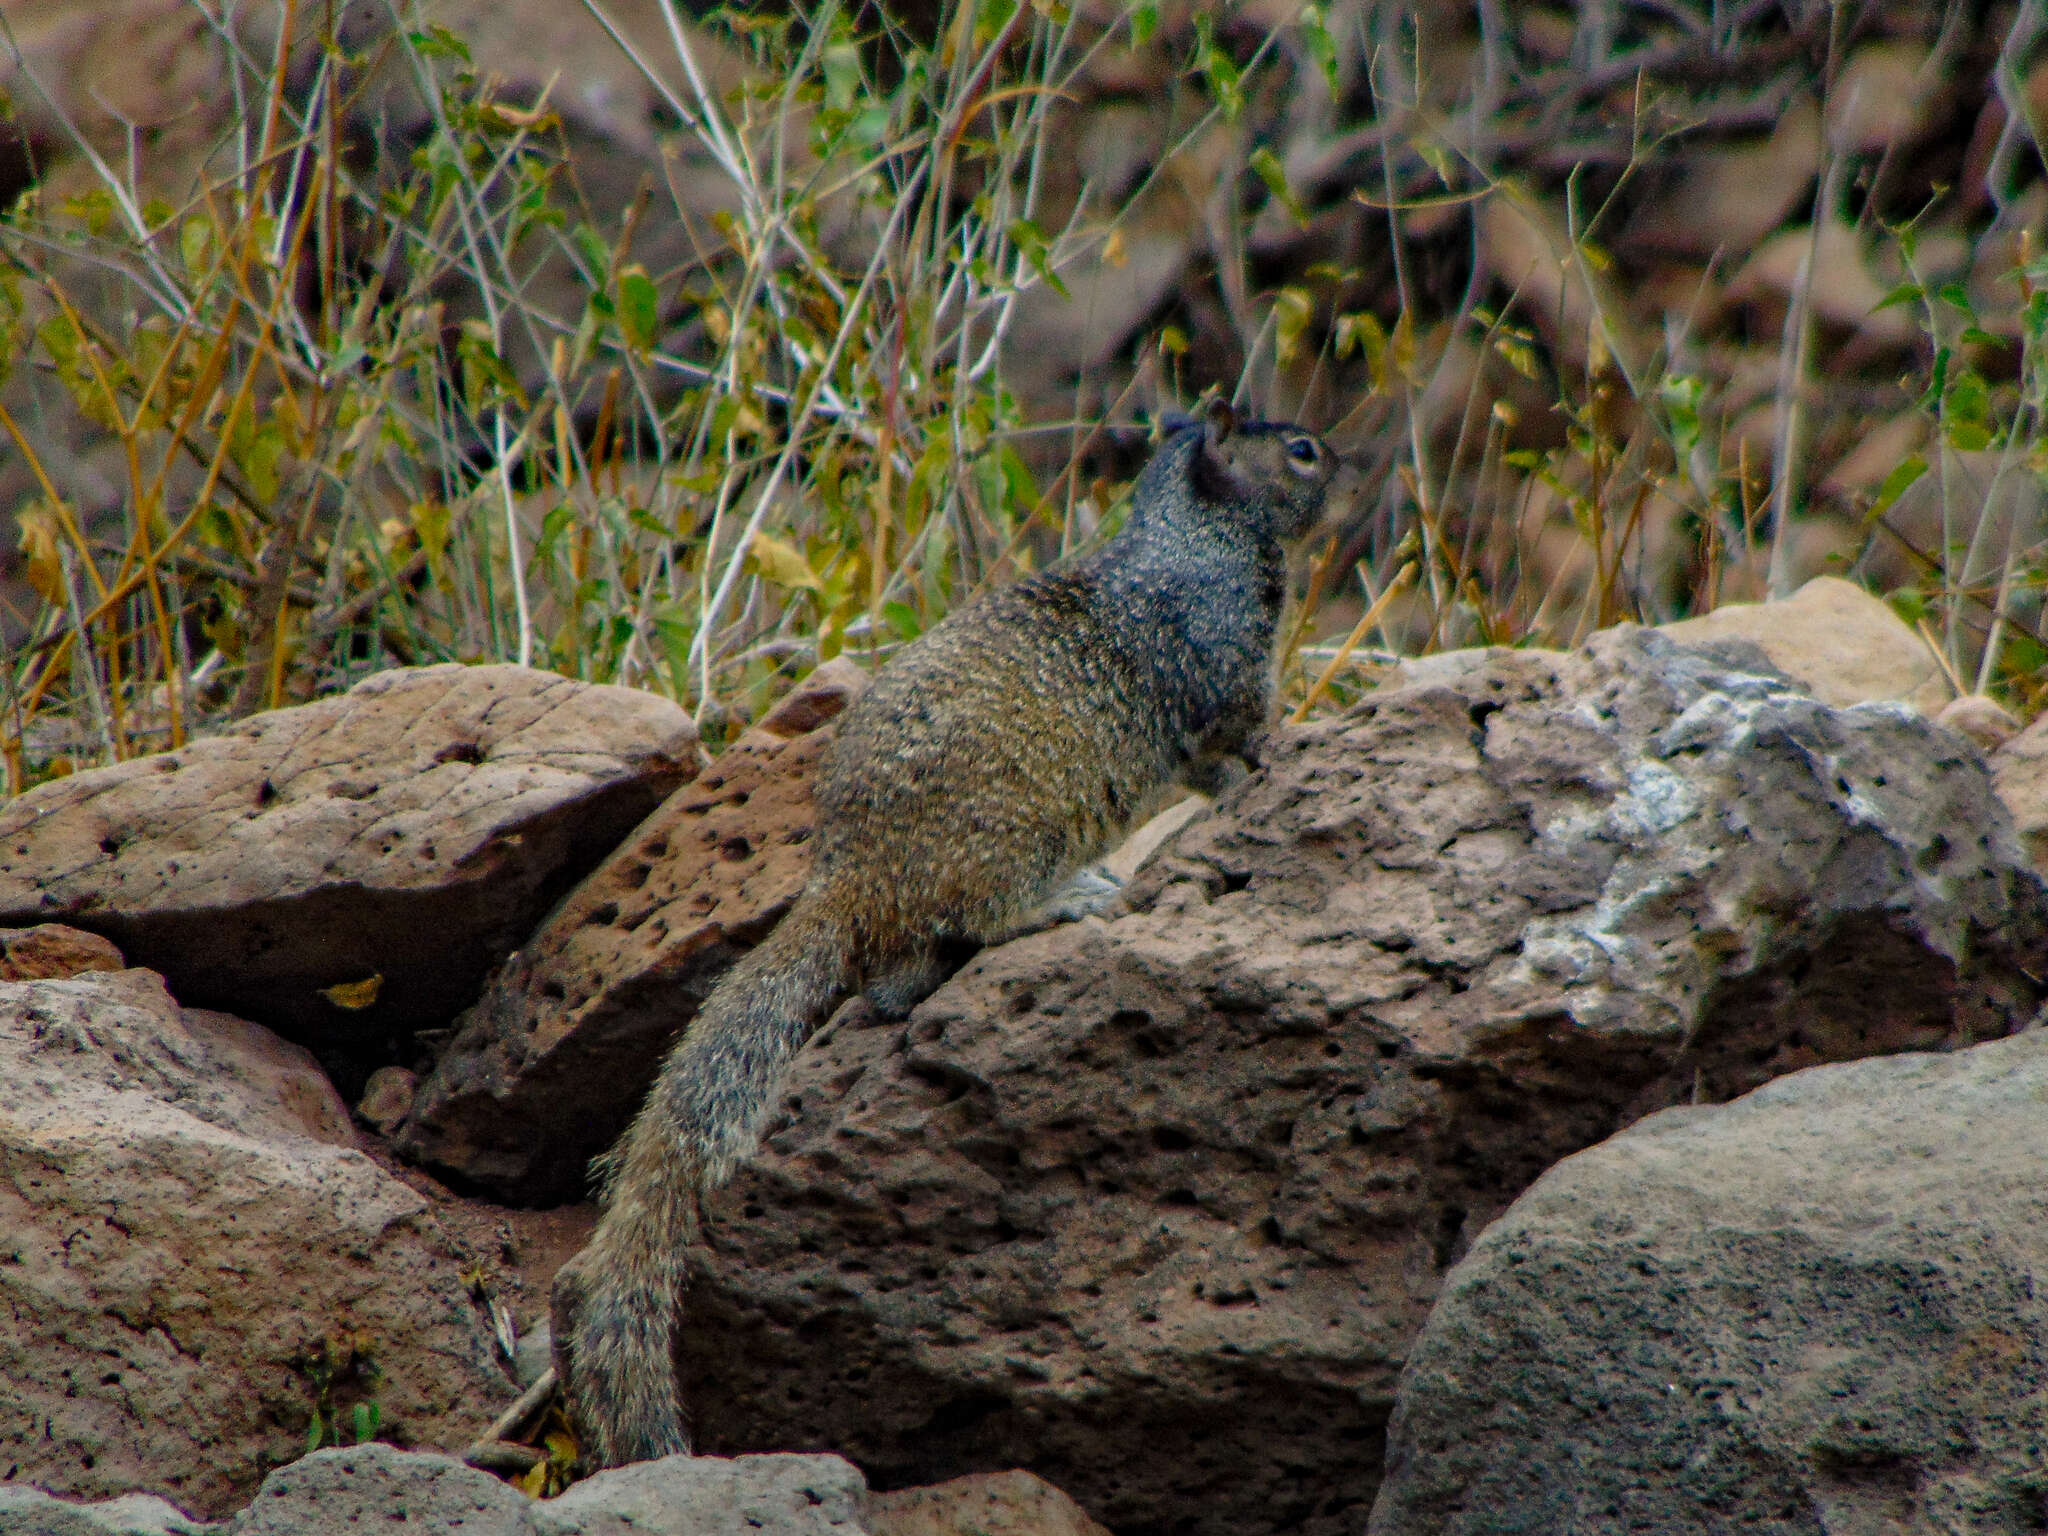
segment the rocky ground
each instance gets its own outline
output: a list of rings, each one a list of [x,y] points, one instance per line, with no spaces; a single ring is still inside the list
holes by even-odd
[[[762,1148],[708,1207],[682,1353],[704,1455],[607,1474],[541,1503],[459,1459],[545,1363],[545,1284],[588,1227],[584,1172],[708,987],[788,906],[804,872],[811,769],[861,671],[841,662],[709,762],[677,713],[638,694],[498,666],[403,671],[178,751],[44,784],[0,814],[0,1532],[336,1532],[404,1514],[419,1528],[516,1533],[668,1531],[947,1533],[2037,1530],[2043,1512],[2044,1232],[2033,1127],[2047,1071],[2032,1025],[2048,990],[2048,896],[2034,862],[2048,824],[2048,733],[1947,693],[1920,637],[1847,583],[1820,581],[1786,604],[1725,609],[1704,625],[1605,630],[1579,651],[1463,651],[1401,665],[1355,708],[1274,734],[1262,770],[1213,805],[1190,801],[1122,857],[1131,875],[1115,908],[981,953],[901,1025],[851,1003],[802,1056]]]

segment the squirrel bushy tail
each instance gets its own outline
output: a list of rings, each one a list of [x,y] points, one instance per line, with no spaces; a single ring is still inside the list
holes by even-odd
[[[575,1402],[607,1401],[609,1411],[583,1427],[601,1443],[583,1446],[605,1466],[691,1450],[672,1357],[685,1271],[684,1248],[698,1233],[698,1197],[727,1180],[754,1145],[789,1060],[858,986],[853,929],[830,893],[810,892],[722,979],[665,1063],[635,1121],[604,1163],[607,1205],[590,1242],[557,1279],[552,1312],[558,1371]]]

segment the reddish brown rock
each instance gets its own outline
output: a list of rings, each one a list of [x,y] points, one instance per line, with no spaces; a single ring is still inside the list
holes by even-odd
[[[114,971],[126,968],[127,962],[115,945],[100,936],[61,924],[49,923],[23,929],[0,929],[0,982],[60,979],[92,971]]]
[[[555,900],[696,768],[695,733],[685,711],[654,696],[510,666],[442,666],[379,673],[337,698],[267,714],[176,751],[48,782],[0,809],[0,925],[57,918],[108,937],[135,963],[161,972],[182,1001],[248,1016],[317,1048],[355,1091],[366,1068],[408,1050],[411,1030],[447,1023]]]
[[[401,1153],[462,1182],[526,1204],[575,1199],[587,1191],[587,1162],[613,1142],[640,1101],[662,1056],[733,959],[757,942],[794,900],[808,872],[812,777],[830,734],[830,723],[865,683],[865,674],[848,660],[827,664],[646,821],[560,905],[492,980],[414,1096],[411,1114],[393,1138]]]
[[[800,1057],[763,1149],[708,1205],[679,1354],[702,1449],[835,1448],[888,1488],[1019,1463],[1061,1487],[1112,1528],[1195,1533],[1356,1532],[1379,1479],[1380,1440],[1404,1357],[1450,1266],[1489,1219],[1552,1163],[1665,1104],[1731,1098],[1773,1075],[1820,1061],[1980,1041],[2031,1017],[2048,971],[2048,898],[2024,860],[1975,749],[1901,705],[1834,708],[1640,630],[1622,629],[1578,653],[1471,653],[1335,719],[1277,734],[1264,767],[1132,884],[1130,915],[1062,926],[984,953],[900,1026],[848,1012]]]
[[[1060,1490],[1027,1472],[1015,1471],[970,1475],[932,1486],[868,1495],[865,1523],[870,1536],[1111,1536]]]
[[[421,1198],[356,1151],[343,1107],[307,1053],[246,1022],[178,1007],[152,973],[134,970],[0,986],[0,1465],[11,1480],[80,1499],[146,1489],[199,1513],[220,1514],[247,1500],[267,1470],[304,1452],[317,1391],[311,1364],[323,1354],[339,1364],[332,1389],[335,1406],[375,1398],[386,1436],[409,1444],[463,1445],[510,1396],[452,1248]]]

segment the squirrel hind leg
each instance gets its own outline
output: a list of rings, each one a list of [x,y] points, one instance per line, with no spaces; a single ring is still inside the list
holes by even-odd
[[[901,1020],[971,958],[980,946],[968,940],[940,937],[920,946],[898,961],[872,972],[864,989],[864,997],[877,1014],[887,1020]]]

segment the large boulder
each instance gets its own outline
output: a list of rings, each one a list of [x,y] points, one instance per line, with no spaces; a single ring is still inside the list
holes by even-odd
[[[1129,914],[1059,927],[984,953],[900,1026],[851,1009],[803,1053],[758,1155],[708,1203],[680,1343],[688,1398],[703,1449],[835,1448],[886,1488],[1019,1463],[1059,1484],[1110,1527],[1145,1532],[1355,1531],[1373,1495],[1399,1370],[1447,1271],[1483,1226],[1549,1166],[1653,1109],[1731,1098],[1782,1072],[1833,1059],[1967,1044],[2015,1030],[2040,1003],[2048,906],[1972,747],[1898,704],[1833,709],[1791,689],[1752,648],[1694,653],[1655,633],[1623,628],[1574,653],[1495,652],[1449,657],[1337,718],[1275,734],[1262,769],[1191,826],[1128,888]]]
[[[1777,1081],[1728,1106],[1667,1110],[1553,1169],[1487,1230],[1454,1272],[1408,1363],[1390,1433],[1388,1476],[1369,1526],[1376,1536],[1457,1536],[1536,1531],[1842,1533],[2038,1532],[2048,1483],[2048,1168],[2048,1032],[2034,1031],[1950,1055],[1913,1055],[1817,1068]]]
[[[344,1108],[308,1053],[247,1022],[176,1005],[154,973],[129,970],[0,985],[0,1465],[8,1480],[88,1499],[147,1489],[200,1513],[221,1513],[245,1501],[269,1468],[304,1451],[316,1404],[332,1416],[374,1399],[385,1432],[421,1445],[467,1444],[512,1392],[490,1357],[489,1329],[471,1302],[458,1257],[419,1196],[357,1151]]]
[[[813,779],[836,717],[867,682],[860,668],[842,659],[826,663],[695,780],[675,793],[569,895],[491,978],[412,1097],[409,1114],[392,1137],[397,1150],[449,1178],[524,1204],[574,1200],[586,1192],[589,1160],[615,1141],[645,1093],[666,1051],[733,960],[757,943],[794,901],[809,871]]]
[[[562,894],[697,768],[695,728],[682,708],[652,695],[511,666],[446,665],[376,674],[342,696],[264,715],[180,749],[43,784],[0,809],[0,927],[58,920],[108,937],[134,962],[162,972],[181,1001],[250,1017],[318,1049],[352,1093],[366,1067],[406,1052],[410,1031],[447,1023]]]

